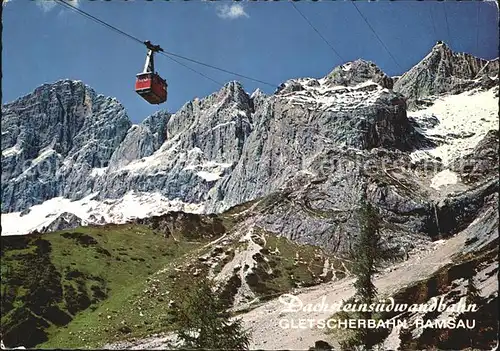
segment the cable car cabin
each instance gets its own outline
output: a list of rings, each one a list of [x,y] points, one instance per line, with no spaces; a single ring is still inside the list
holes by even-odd
[[[167,100],[167,82],[156,73],[154,67],[154,53],[164,50],[160,46],[151,44],[149,41],[144,42],[148,50],[144,67],[143,72],[136,75],[135,91],[151,104],[161,104]]]
[[[146,73],[141,73],[137,75],[135,87],[136,92],[140,95],[147,101],[152,104],[161,104],[167,100],[167,84],[165,80],[155,73],[148,72]]]

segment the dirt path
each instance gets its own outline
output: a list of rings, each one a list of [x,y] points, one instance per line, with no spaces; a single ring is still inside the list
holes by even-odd
[[[244,325],[252,330],[252,339],[251,349],[279,349],[304,350],[314,345],[315,341],[328,339],[323,330],[316,328],[301,329],[293,328],[283,329],[279,324],[280,319],[292,320],[329,318],[332,313],[328,312],[283,312],[284,306],[277,298],[243,315]],[[389,271],[384,272],[375,280],[375,284],[380,294],[389,294],[412,282],[420,280],[427,277],[440,268],[450,262],[453,255],[462,249],[465,239],[465,233],[462,233],[451,239],[434,243],[427,253],[421,253],[417,256],[410,257],[409,260],[392,267]],[[332,304],[350,298],[354,293],[352,286],[353,279],[347,279],[337,282],[324,284],[316,287],[310,288],[297,295],[304,304],[320,304],[323,298],[327,304]]]
[[[284,306],[278,299],[274,299],[248,312],[241,315],[245,326],[251,330],[252,334],[251,349],[262,349],[271,350],[275,349],[304,350],[314,345],[316,340],[325,340],[334,344],[322,330],[314,327],[305,329],[290,328],[286,329],[279,326],[279,321],[283,319],[296,321],[300,319],[327,319],[333,314],[329,312],[283,312]],[[391,294],[411,283],[428,277],[438,269],[451,262],[451,257],[462,250],[465,241],[467,230],[450,239],[434,242],[428,250],[412,256],[406,261],[391,267],[376,277],[375,284],[380,294]],[[319,304],[323,300],[330,305],[349,298],[355,293],[352,287],[353,279],[349,278],[340,281],[323,284],[315,287],[300,289],[300,293],[296,294],[304,304]],[[172,336],[159,335],[130,342],[123,342],[105,345],[104,348],[113,349],[164,349],[172,346],[171,342]]]

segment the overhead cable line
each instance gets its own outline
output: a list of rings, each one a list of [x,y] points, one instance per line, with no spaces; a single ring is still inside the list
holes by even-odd
[[[443,2],[444,6],[443,4],[445,19],[448,39],[450,43],[450,46],[452,46],[452,40],[450,34],[448,21],[446,7],[446,2]]]
[[[141,44],[145,43],[138,38],[127,33],[101,20],[76,7],[71,5],[63,0],[54,0],[57,2],[80,14],[81,14],[85,17],[90,19],[118,33],[127,37],[132,40],[137,42]],[[208,76],[198,71],[171,57],[165,55],[166,57],[180,65],[204,77],[221,86],[225,85],[224,84],[215,80]]]
[[[378,40],[382,45],[400,69],[403,70],[403,69],[387,47],[384,43],[370,24],[366,18],[359,9],[356,4],[355,1],[350,1],[356,9],[357,11],[371,30]]]
[[[169,59],[190,70],[215,83],[221,86],[224,86],[224,83],[222,83],[208,76],[203,73],[198,71],[187,65],[169,56],[165,53],[161,51],[162,52],[158,52],[163,55]]]
[[[99,24],[100,24],[132,40],[144,45],[144,42],[136,37],[129,34],[109,24],[86,12],[70,4],[63,0],[54,0],[58,3],[63,5],[71,10],[80,14],[87,18],[88,18]],[[210,80],[219,85],[225,85],[215,80],[192,68],[168,56],[167,57],[173,61],[198,74]]]
[[[74,6],[63,0],[55,0],[56,2],[92,20],[96,22],[129,38],[141,44],[144,44],[144,42],[136,37],[133,36],[109,24],[90,14],[82,10],[75,6]]]
[[[277,87],[277,85],[275,84],[270,83],[257,79],[256,79],[234,72],[218,67],[208,64],[180,55],[166,51],[163,51],[163,54],[168,55],[169,55],[183,59],[200,65],[214,69],[233,75],[260,83],[273,87]]]
[[[479,21],[480,7],[480,3],[481,2],[477,1],[477,10],[476,27],[476,54],[478,54],[478,48],[479,30]]]
[[[162,51],[161,54],[166,57],[183,66],[220,85],[224,85],[196,70],[178,61],[171,57],[172,56],[176,57],[201,65],[226,73],[250,80],[267,85],[272,87],[276,87],[277,85],[260,80],[218,67],[195,60],[181,55],[166,51]],[[63,0],[53,0],[58,3],[96,22],[124,36],[143,45],[145,44],[145,42],[132,35],[129,34],[112,25],[111,25],[88,13],[70,4]]]
[[[308,19],[297,7],[294,3],[293,0],[291,3],[292,5],[295,9],[304,19],[319,36],[330,48],[342,61],[343,62],[347,61],[335,50],[335,49],[330,43],[315,27]]]
[[[434,34],[435,38],[435,40],[439,40],[437,33],[435,22],[432,9],[432,4],[434,3],[430,3],[429,7],[430,15],[431,20]]]

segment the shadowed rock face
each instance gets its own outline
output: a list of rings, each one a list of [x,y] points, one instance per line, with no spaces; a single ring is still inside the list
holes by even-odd
[[[430,96],[445,93],[450,93],[455,94],[475,88],[481,88],[488,89],[498,84],[497,80],[499,67],[498,58],[490,61],[478,58],[465,53],[455,53],[444,43],[438,42],[432,49],[429,54],[410,70],[397,79],[393,89],[406,97],[410,108],[414,108],[420,104],[419,100],[424,99]]]
[[[471,154],[465,156],[454,161],[450,168],[459,173],[463,181],[469,183],[475,183],[496,175],[497,175],[499,158],[498,159],[499,141],[499,130],[491,130],[486,135],[483,140],[480,141]]]

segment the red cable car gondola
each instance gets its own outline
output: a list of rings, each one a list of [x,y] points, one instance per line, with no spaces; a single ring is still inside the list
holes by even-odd
[[[148,40],[144,43],[148,49],[146,60],[143,72],[136,75],[135,91],[151,104],[159,104],[164,103],[167,99],[167,82],[154,71],[154,53],[156,52],[163,51],[159,45],[152,45]]]

